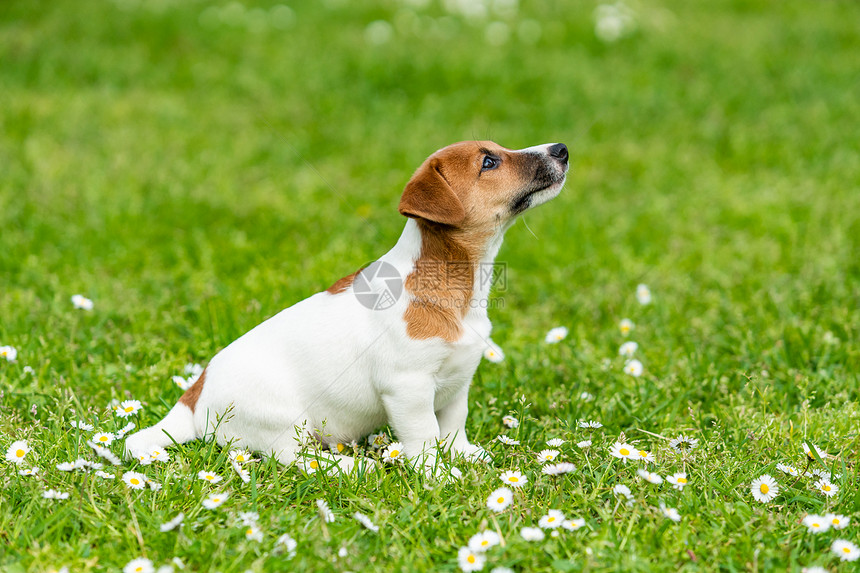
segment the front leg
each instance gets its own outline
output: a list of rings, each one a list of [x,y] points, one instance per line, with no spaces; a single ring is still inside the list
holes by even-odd
[[[404,444],[404,450],[408,458],[420,461],[426,466],[435,465],[436,446],[440,436],[439,424],[434,409],[435,385],[432,376],[425,374],[414,373],[397,378],[382,394],[382,400],[389,422],[398,440]]]
[[[479,459],[483,461],[489,461],[489,454],[479,446],[470,443],[466,437],[465,424],[468,412],[468,399],[469,383],[462,388],[447,405],[437,410],[436,415],[438,419],[442,439],[449,441],[452,449],[470,459]]]

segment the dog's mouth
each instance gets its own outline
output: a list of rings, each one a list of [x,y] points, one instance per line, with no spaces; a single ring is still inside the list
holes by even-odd
[[[553,198],[559,193],[565,182],[566,178],[566,173],[553,173],[545,168],[539,170],[530,187],[524,191],[513,200],[510,205],[510,210],[512,215],[517,215],[527,210],[532,207],[543,203]]]

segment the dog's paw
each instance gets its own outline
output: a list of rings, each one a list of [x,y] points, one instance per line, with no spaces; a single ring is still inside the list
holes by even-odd
[[[475,462],[477,461],[485,463],[491,463],[493,460],[490,454],[484,449],[481,446],[469,443],[467,443],[461,446],[455,446],[454,451],[470,461]]]

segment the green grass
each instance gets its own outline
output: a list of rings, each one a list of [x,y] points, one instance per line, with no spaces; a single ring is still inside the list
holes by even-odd
[[[828,550],[836,537],[858,542],[858,388],[860,384],[860,157],[856,142],[860,113],[856,69],[860,9],[855,2],[679,1],[634,4],[638,28],[614,44],[595,37],[592,1],[521,1],[516,15],[491,14],[475,20],[448,14],[439,1],[413,10],[404,2],[291,2],[292,17],[275,17],[267,0],[249,0],[242,7],[173,0],[11,1],[0,3],[0,344],[18,348],[17,363],[0,362],[0,448],[27,438],[40,478],[20,477],[12,464],[0,462],[0,570],[116,571],[140,555],[162,566],[177,557],[193,571],[457,570],[456,550],[484,527],[499,531],[506,544],[488,552],[488,564],[521,570],[794,571],[816,564],[848,572]],[[169,379],[189,361],[200,362],[267,317],[381,255],[396,241],[404,221],[395,208],[406,179],[430,152],[453,141],[487,137],[514,148],[556,140],[570,145],[573,165],[566,189],[552,204],[529,214],[510,230],[498,260],[508,265],[502,308],[491,311],[495,339],[508,355],[502,364],[481,363],[471,394],[468,433],[494,453],[492,467],[458,461],[463,480],[443,485],[396,466],[361,478],[304,473],[269,462],[252,464],[252,482],[244,485],[230,470],[226,451],[201,441],[170,449],[171,461],[141,468],[164,488],[145,492],[54,466],[89,454],[84,433],[69,429],[68,420],[86,419],[107,432],[124,425],[106,407],[111,399],[139,398],[146,407],[132,420],[142,427],[158,420],[181,394]],[[608,447],[622,434],[656,453],[660,475],[686,470],[691,482],[682,492],[637,481],[634,468],[608,456]],[[774,468],[780,462],[803,466],[804,439],[827,450],[826,467],[840,474],[838,495],[827,499]],[[552,507],[586,520],[587,528],[529,544],[518,534]],[[508,510],[496,515],[484,505],[502,470],[520,468],[530,479]],[[637,379],[623,374],[618,321],[631,317],[646,373]],[[550,437],[564,437],[561,458],[579,467],[575,474],[542,477],[535,455]],[[798,523],[810,511],[852,515],[850,528],[813,535]],[[216,511],[201,509],[210,487],[195,477],[204,468],[221,474],[233,496]],[[753,501],[748,484],[764,472],[775,476],[784,491],[769,505]],[[259,512],[263,542],[247,541],[235,515],[248,509]],[[673,454],[666,439],[682,432],[700,439],[699,448],[685,456]],[[389,43],[369,44],[366,27],[378,19],[392,23]],[[491,46],[484,37],[489,20],[508,23],[509,42]],[[295,558],[272,551],[283,532],[299,541]],[[567,325],[571,335],[555,346],[542,342],[547,329]],[[534,44],[518,35],[525,19],[539,23],[542,33]],[[75,311],[68,300],[76,292],[95,300],[93,312]],[[158,526],[182,511],[187,516],[180,532],[160,533]],[[633,295],[638,282],[652,287],[654,304],[641,307]],[[619,503],[611,490],[619,482],[633,489],[634,504]],[[314,501],[326,498],[338,520],[323,524]],[[375,535],[350,518],[358,510],[381,526]],[[65,502],[41,499],[46,486],[71,493]],[[659,514],[660,501],[684,515],[678,525]],[[588,432],[575,426],[579,418],[602,420],[604,428]],[[513,411],[522,423],[516,431],[502,427],[501,417]],[[505,431],[523,443],[509,448],[492,440]],[[595,442],[587,454],[573,444],[588,436]]]

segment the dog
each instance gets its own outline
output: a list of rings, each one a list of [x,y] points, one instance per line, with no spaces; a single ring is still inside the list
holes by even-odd
[[[470,382],[490,341],[491,325],[486,309],[491,284],[485,277],[500,248],[505,233],[520,214],[557,196],[565,183],[569,163],[567,146],[556,142],[512,151],[490,141],[459,142],[434,152],[415,172],[402,193],[398,211],[409,219],[396,245],[376,262],[341,279],[327,289],[289,307],[247,332],[215,355],[199,377],[161,421],[126,438],[126,453],[133,456],[176,443],[203,438],[272,456],[285,465],[295,462],[306,440],[313,439],[327,446],[359,440],[386,423],[391,427],[408,459],[434,465],[438,445],[469,458],[483,458],[485,451],[468,441],[465,430]],[[326,454],[342,471],[354,468],[354,457]]]

